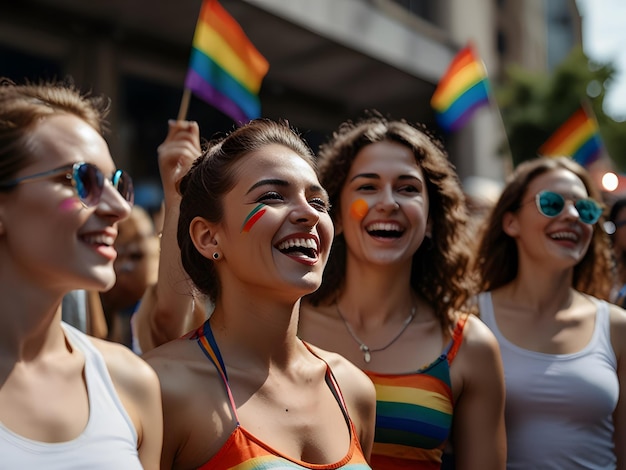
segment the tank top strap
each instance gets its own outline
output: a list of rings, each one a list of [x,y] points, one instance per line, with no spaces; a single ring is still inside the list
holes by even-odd
[[[452,337],[446,348],[443,355],[446,356],[448,364],[451,365],[462,343],[463,335],[463,331],[470,313],[468,311],[458,320],[454,328],[452,333]]]
[[[203,325],[198,328],[195,332],[188,337],[189,340],[195,340],[206,357],[212,362],[223,381],[228,396],[232,411],[238,426],[240,425],[236,407],[228,381],[226,369],[220,352],[210,326],[210,321],[206,320]]]
[[[609,303],[607,301],[590,296],[587,297],[597,306],[596,317],[596,328],[598,331],[603,345],[613,352],[610,329],[611,328],[610,321]]]
[[[347,410],[347,406],[336,379],[330,367],[326,361],[313,351],[307,342],[303,341],[302,342],[309,351],[312,354],[324,363],[326,367],[325,380],[329,388],[335,399],[339,405],[343,415],[352,432],[353,430],[352,426],[352,422],[350,418]]]

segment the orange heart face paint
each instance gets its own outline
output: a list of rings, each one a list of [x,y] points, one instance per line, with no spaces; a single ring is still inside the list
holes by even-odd
[[[367,202],[363,199],[356,199],[352,204],[350,208],[350,214],[352,218],[358,221],[363,220],[369,209]]]
[[[242,225],[241,232],[249,232],[253,225],[265,214],[266,210],[264,204],[258,204],[248,215],[244,221]]]

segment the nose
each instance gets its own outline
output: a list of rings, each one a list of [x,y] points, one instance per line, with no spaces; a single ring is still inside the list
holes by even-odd
[[[100,200],[97,206],[97,211],[101,213],[106,214],[116,220],[122,220],[127,218],[131,212],[131,206],[128,201],[127,202],[109,180],[105,180],[105,182]]]
[[[580,217],[580,215],[578,211],[575,206],[574,202],[570,200],[569,200],[565,202],[565,206],[563,210],[563,213],[566,217],[578,220]]]
[[[298,200],[298,202],[292,213],[292,217],[296,223],[303,224],[312,227],[316,225],[319,221],[320,217],[320,212],[314,207],[310,203],[306,198],[307,197],[303,197]]]
[[[387,187],[380,193],[380,197],[376,204],[376,208],[380,211],[386,212],[389,211],[394,211],[399,209],[399,205],[394,196],[393,189],[389,187]]]

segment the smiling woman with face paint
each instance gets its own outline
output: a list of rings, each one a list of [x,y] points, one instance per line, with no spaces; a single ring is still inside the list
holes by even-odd
[[[143,356],[156,368],[163,390],[165,435],[161,468],[252,469],[366,469],[373,435],[375,401],[372,384],[362,372],[340,356],[306,344],[296,337],[301,297],[319,288],[334,232],[328,209],[328,196],[318,181],[310,148],[286,124],[257,119],[212,142],[180,183],[181,200],[178,235],[182,264],[197,288],[215,304],[211,317],[197,331],[152,350]]]
[[[345,123],[319,152],[320,180],[329,193],[336,235],[322,286],[303,305],[299,334],[304,340],[341,354],[363,369],[376,385],[377,397],[376,435],[372,454],[372,467],[377,470],[441,468],[444,448],[452,440],[457,469],[491,470],[504,468],[503,379],[497,344],[491,332],[475,317],[462,310],[470,286],[466,272],[470,254],[466,234],[467,215],[459,181],[439,142],[424,129],[401,121],[391,121],[375,114],[356,123]]]
[[[568,157],[535,159],[519,165],[507,184],[491,214],[479,248],[477,263],[481,291],[479,301],[481,317],[494,332],[500,344],[506,377],[506,421],[509,469],[626,469],[626,403],[622,378],[626,378],[626,313],[620,308],[605,302],[612,286],[610,249],[607,236],[602,228],[603,210],[599,193],[586,170]]]
[[[0,300],[0,468],[97,469],[158,469],[162,437],[161,404],[157,376],[146,363],[122,346],[91,338],[61,321],[61,300],[72,289],[105,290],[114,284],[115,241],[119,222],[129,216],[133,199],[132,181],[128,175],[115,167],[102,133],[107,101],[83,96],[73,86],[58,84],[20,85],[4,82],[0,86]]]

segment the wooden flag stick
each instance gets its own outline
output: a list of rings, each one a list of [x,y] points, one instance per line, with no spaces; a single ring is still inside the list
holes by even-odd
[[[178,114],[177,120],[185,120],[187,115],[191,95],[191,91],[189,88],[185,88],[182,96]]]

